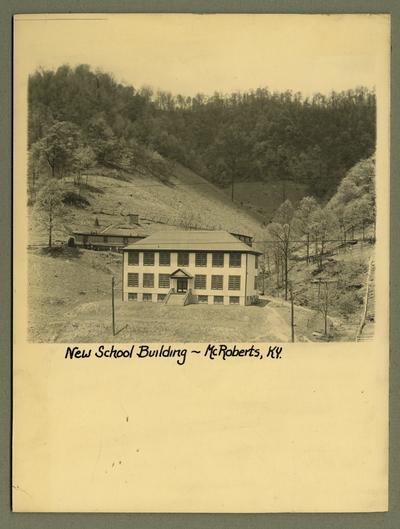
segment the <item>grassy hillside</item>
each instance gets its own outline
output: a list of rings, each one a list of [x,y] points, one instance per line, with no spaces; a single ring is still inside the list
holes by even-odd
[[[117,253],[64,248],[52,253],[43,249],[29,250],[30,281],[28,295],[29,316],[28,339],[34,342],[137,342],[233,342],[290,342],[290,324],[287,320],[286,307],[276,303],[266,302],[247,307],[237,306],[191,305],[183,307],[173,307],[155,303],[121,302],[121,258]],[[306,341],[312,339],[310,321],[297,322],[296,341]],[[116,313],[116,337],[112,332],[111,307],[111,278],[116,277],[115,301]]]
[[[272,218],[276,210],[286,199],[290,200],[295,208],[302,198],[307,195],[307,186],[303,184],[290,181],[286,181],[282,180],[281,182],[252,181],[240,182],[235,183],[234,188],[234,198],[236,203],[240,204],[243,208],[256,214],[260,221],[268,223]],[[224,189],[227,196],[231,197],[231,187],[229,186]]]
[[[176,164],[168,182],[146,175],[124,173],[116,171],[107,171],[99,167],[88,176],[88,185],[82,187],[80,193],[89,203],[86,207],[80,208],[69,206],[67,216],[55,226],[55,239],[65,242],[72,230],[85,228],[98,229],[114,223],[128,223],[128,213],[138,213],[141,220],[138,232],[148,234],[161,229],[189,228],[220,229],[256,236],[260,232],[261,222],[250,209],[231,202],[230,197],[213,185],[186,168]],[[31,218],[29,244],[44,244],[46,240],[46,229],[34,208],[30,208]],[[95,226],[96,218],[101,226]]]
[[[118,312],[121,323],[120,339],[154,340],[156,336],[178,341],[191,339],[253,341],[260,340],[290,341],[290,306],[277,300],[283,296],[282,284],[277,288],[273,265],[263,281],[267,304],[261,307],[231,307],[220,312],[215,306],[172,308],[161,305],[145,305],[120,302],[121,256],[105,252],[82,251],[66,249],[58,253],[35,249],[30,251],[29,327],[30,338],[35,341],[67,341],[78,337],[81,341],[101,339],[113,340],[110,334],[110,285],[113,274],[117,279]],[[230,195],[181,165],[175,164],[169,175],[162,179],[141,172],[131,173],[99,166],[91,170],[86,182],[78,188],[69,178],[63,181],[64,187],[86,202],[85,207],[67,206],[67,215],[56,224],[53,239],[64,245],[72,232],[81,229],[98,230],[114,224],[128,225],[129,214],[139,214],[140,225],[132,225],[131,230],[143,235],[166,229],[219,229],[251,235],[259,240],[266,236],[265,225],[281,202],[283,190],[296,206],[305,191],[302,186],[287,182],[285,187],[260,182],[236,184],[234,203]],[[294,284],[295,302],[298,306],[296,317],[296,341],[316,339],[313,332],[322,333],[324,322],[316,301],[315,281],[320,277],[337,279],[329,314],[329,339],[354,340],[360,322],[368,263],[375,249],[368,239],[373,226],[363,224],[363,231],[356,223],[354,236],[360,241],[344,251],[339,240],[326,244],[323,269],[316,260],[306,265],[303,245],[294,249],[289,268],[289,278]],[[34,207],[30,207],[29,244],[45,246],[47,241],[46,226]],[[346,194],[352,198],[358,186],[346,186]],[[180,321],[186,321],[184,334],[178,332]],[[208,331],[196,337],[199,324]],[[172,319],[165,325],[166,310]],[[215,327],[216,316],[223,322]]]

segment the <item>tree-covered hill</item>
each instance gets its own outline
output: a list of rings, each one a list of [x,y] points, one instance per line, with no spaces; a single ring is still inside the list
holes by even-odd
[[[375,155],[365,160],[361,160],[353,167],[348,172],[340,183],[336,192],[329,202],[327,208],[332,210],[343,233],[346,234],[350,229],[353,236],[355,230],[362,231],[363,236],[366,227],[372,227],[373,233],[373,237],[375,237],[376,204],[375,177]]]
[[[306,187],[307,194],[327,198],[331,197],[346,172],[360,160],[371,156],[375,147],[375,94],[364,88],[326,95],[317,94],[308,99],[292,92],[278,93],[261,88],[244,93],[187,96],[153,91],[149,87],[136,88],[117,83],[110,74],[92,70],[85,64],[73,69],[64,64],[55,71],[38,70],[29,77],[29,123],[30,177],[34,179],[46,169],[56,177],[71,172],[79,173],[94,163],[131,169],[145,168],[145,172],[165,177],[168,173],[168,161],[177,161],[214,183],[223,186],[232,182],[261,181],[273,183],[292,180]]]

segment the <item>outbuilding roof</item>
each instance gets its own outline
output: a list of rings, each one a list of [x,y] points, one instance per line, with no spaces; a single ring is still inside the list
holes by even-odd
[[[175,231],[163,231],[157,232],[141,240],[124,247],[124,250],[141,250],[192,251],[214,251],[237,252],[261,254],[241,241],[236,237],[225,231],[220,230],[216,231],[208,230],[177,230]]]
[[[73,231],[73,234],[78,235],[94,235],[98,236],[121,237],[137,237],[144,238],[148,235],[141,232],[135,231],[135,226],[123,225],[119,224],[119,225],[112,224],[102,228],[96,228],[98,229],[89,228],[81,230],[77,230]]]

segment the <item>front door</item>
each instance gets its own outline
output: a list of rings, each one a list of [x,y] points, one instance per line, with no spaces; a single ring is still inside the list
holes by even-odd
[[[188,279],[186,278],[177,278],[177,292],[182,292],[180,293],[187,292],[188,286]]]

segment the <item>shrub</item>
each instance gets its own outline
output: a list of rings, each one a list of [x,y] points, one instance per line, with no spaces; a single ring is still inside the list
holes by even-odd
[[[363,302],[362,296],[357,292],[346,292],[341,295],[337,300],[336,307],[340,314],[346,317],[350,316],[354,313],[359,310]]]
[[[68,191],[63,194],[63,198],[62,200],[65,205],[68,205],[73,206],[79,208],[84,208],[90,204],[88,200],[84,197],[72,191]]]

